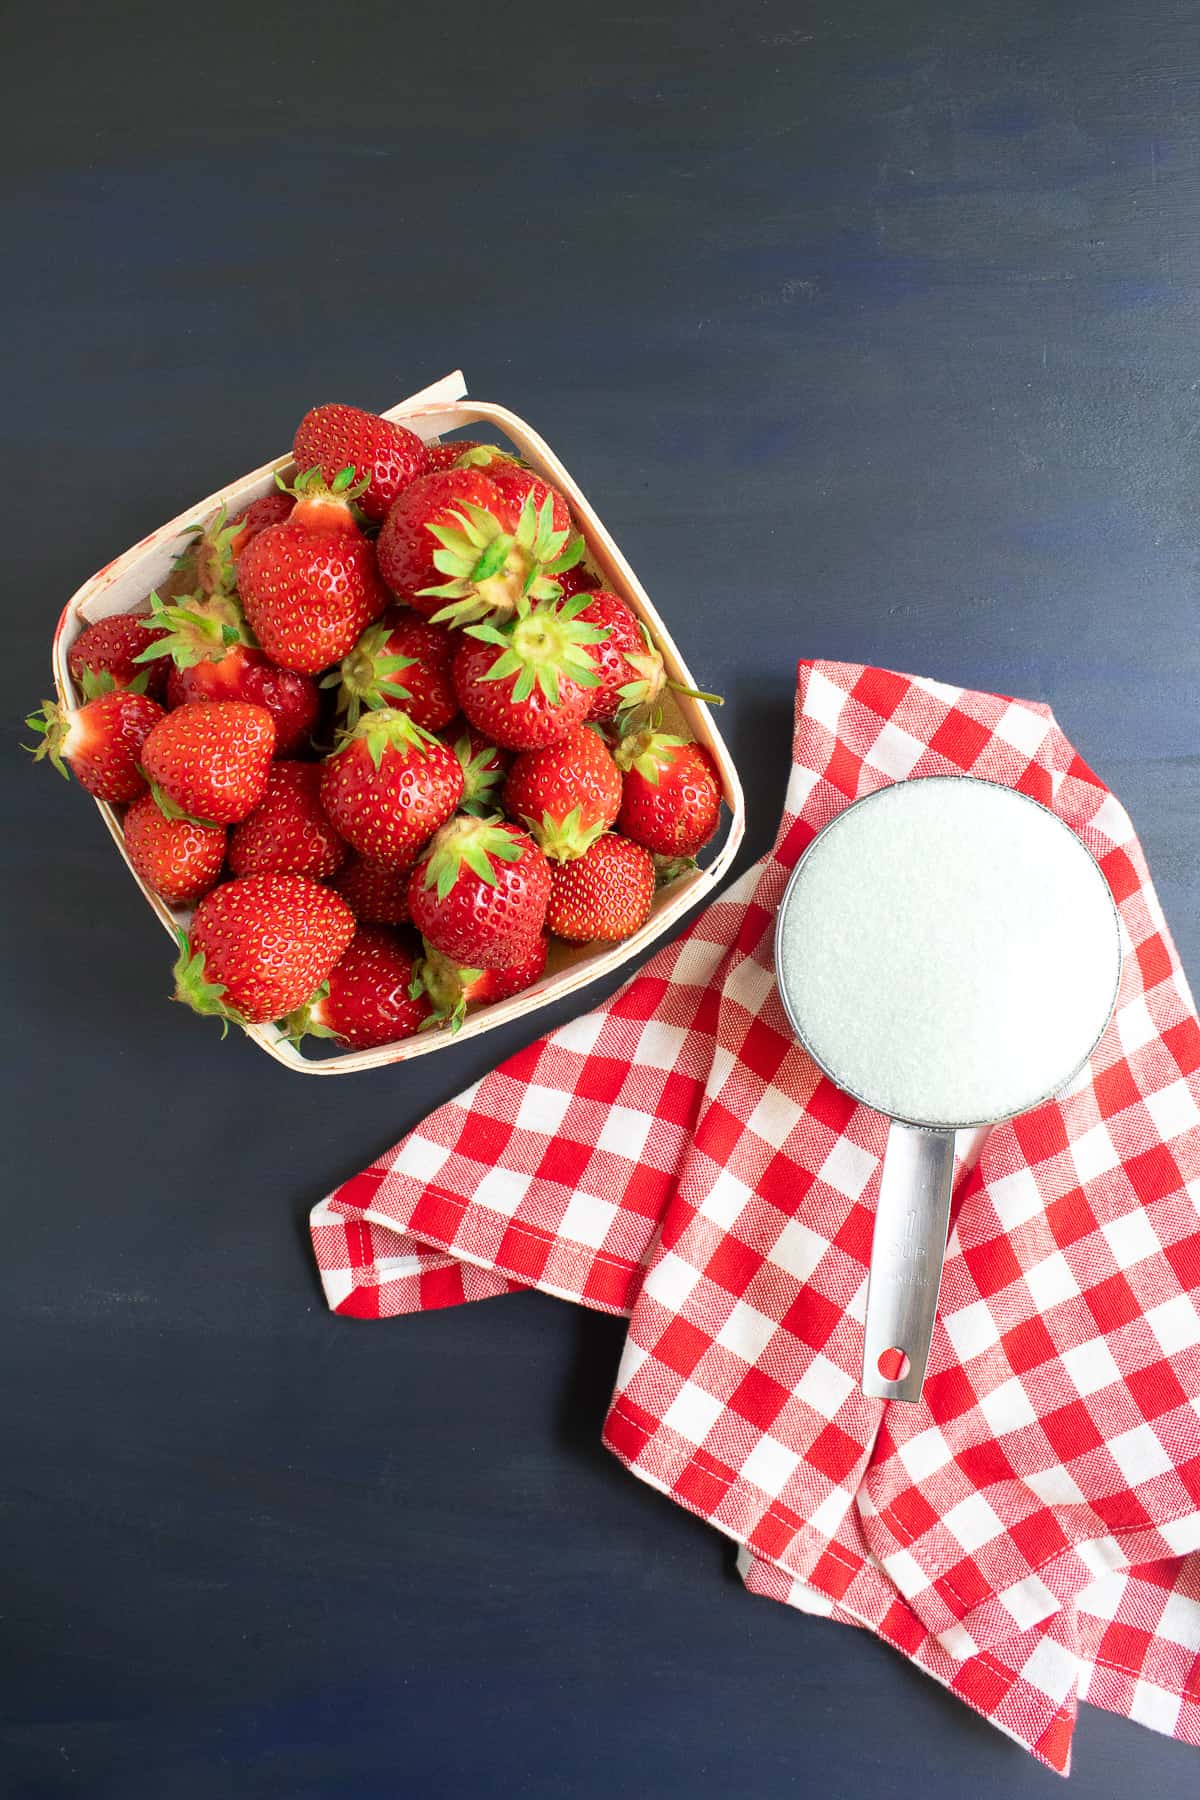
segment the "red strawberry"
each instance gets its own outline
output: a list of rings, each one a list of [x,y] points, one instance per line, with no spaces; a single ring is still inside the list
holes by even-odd
[[[406,427],[350,405],[336,404],[321,405],[307,412],[296,431],[292,452],[300,470],[319,467],[326,482],[331,484],[342,469],[351,465],[356,471],[356,479],[367,483],[356,498],[366,517],[381,522],[393,501],[426,468],[426,449],[420,438]]]
[[[230,521],[231,537],[228,545],[234,563],[252,539],[269,526],[282,522],[290,516],[295,503],[293,495],[280,491],[269,493],[250,504]]]
[[[343,954],[356,930],[353,915],[343,901],[326,887],[297,875],[265,874],[224,882],[201,900],[177,961],[175,997],[199,1012],[246,1024],[282,1018],[306,1002]]]
[[[452,750],[413,724],[403,712],[389,710],[366,713],[338,749],[321,764],[321,800],[337,831],[364,857],[396,867],[409,863],[429,838],[454,813],[463,790],[462,769]]]
[[[582,595],[568,601],[544,603],[516,616],[507,626],[479,625],[468,628],[451,664],[453,679],[463,714],[487,737],[503,747],[518,750],[539,748],[554,742],[583,720],[591,702],[591,692],[598,684],[593,647],[604,640],[605,630],[577,618],[587,601]]]
[[[648,718],[666,688],[715,704],[723,704],[720,696],[684,686],[668,677],[662,655],[654,644],[645,625],[615,593],[602,589],[592,592],[580,618],[609,630],[609,636],[596,652],[601,685],[593,695],[589,718],[604,721],[619,714],[625,722]]]
[[[418,481],[391,510],[379,541],[380,568],[390,585],[421,613],[459,625],[494,614],[509,617],[525,603],[558,597],[557,571],[574,565],[582,553],[582,538],[568,545],[569,526],[557,528],[553,519],[555,498],[546,487],[540,501],[533,491],[510,500],[494,482],[474,468],[459,468]]]
[[[461,1026],[467,1007],[488,1004],[510,997],[531,987],[545,971],[548,943],[544,933],[536,939],[531,953],[521,962],[504,969],[477,969],[458,966],[427,941],[415,972],[432,1006],[432,1018],[446,1021],[454,1032]]]
[[[355,1048],[370,1048],[412,1036],[433,1013],[430,1001],[415,982],[415,960],[391,931],[379,926],[360,926],[350,945],[309,1004],[292,1014],[287,1023],[293,1042],[307,1034],[339,1038]]]
[[[653,852],[672,858],[693,856],[714,834],[719,823],[722,795],[720,779],[710,753],[703,746],[650,728],[621,741],[614,758],[624,774],[622,807],[617,822],[619,831]]]
[[[442,472],[456,465],[472,451],[482,448],[478,442],[470,440],[426,443],[426,473]],[[469,465],[465,461],[463,466]]]
[[[459,965],[499,969],[526,961],[542,928],[550,885],[549,864],[530,836],[511,824],[459,816],[443,827],[410,876],[408,900],[413,921],[430,943]]]
[[[156,725],[167,717],[160,704],[143,694],[119,688],[103,693],[74,710],[45,701],[40,712],[27,717],[26,724],[42,738],[32,752],[36,761],[46,758],[67,779],[67,764],[83,787],[98,799],[117,804],[134,799],[147,785],[140,766],[146,741]]]
[[[314,763],[276,761],[269,770],[263,795],[257,807],[234,827],[230,837],[229,862],[234,876],[272,873],[305,875],[315,880],[326,880],[342,866],[348,851],[325,814],[320,801],[320,767]]]
[[[374,548],[356,524],[350,502],[355,491],[345,470],[328,487],[315,470],[296,479],[297,504],[288,518],[257,533],[237,561],[237,579],[246,615],[262,649],[279,666],[311,675],[345,656],[366,627],[383,612],[388,596],[379,578]]]
[[[166,818],[152,794],[145,792],[134,801],[122,819],[126,852],[137,874],[169,904],[181,906],[191,905],[216,884],[224,865],[227,835],[224,826],[206,827],[184,819]]]
[[[158,791],[163,809],[170,817],[186,816],[205,824],[229,824],[242,819],[258,805],[264,792],[275,743],[274,722],[265,708],[241,702],[191,702],[161,717],[145,741],[142,758],[145,774]]]
[[[576,942],[624,940],[638,930],[648,918],[655,889],[655,868],[651,857],[641,846],[611,832],[599,838],[583,855],[569,862],[552,865],[550,897],[547,912],[547,928],[557,936]]]
[[[254,648],[237,597],[229,593],[211,596],[185,596],[170,606],[152,595],[153,619],[162,621],[164,629],[139,658],[150,669],[170,668],[165,697],[172,708],[194,701],[238,700],[266,707],[276,722],[276,755],[288,755],[306,741],[319,716],[319,692],[311,677],[275,667],[261,650]]]
[[[288,517],[293,505],[291,495],[276,493],[254,502],[230,521],[224,503],[206,524],[191,527],[193,541],[175,561],[175,570],[188,575],[200,596],[209,597],[231,594],[235,587],[235,559],[257,532]]]
[[[351,908],[360,924],[371,923],[398,925],[408,922],[410,917],[407,901],[409,866],[394,868],[353,855],[330,883]]]
[[[463,769],[464,789],[460,810],[477,816],[489,816],[498,811],[500,780],[512,760],[511,753],[494,744],[465,720],[460,718],[439,732],[440,739],[453,748]]]
[[[405,609],[368,628],[335,672],[326,677],[322,686],[339,686],[338,708],[350,728],[356,724],[363,708],[401,707],[422,729],[435,732],[453,718],[459,708],[448,666],[455,646],[448,631]]]
[[[547,856],[559,862],[580,856],[616,819],[622,800],[622,778],[610,752],[597,733],[585,726],[576,726],[550,747],[525,752],[516,758],[503,788],[503,805],[510,817],[521,819]]]
[[[565,498],[554,488],[516,458],[489,444],[462,446],[458,466],[482,469],[505,496],[514,512],[519,512],[531,494],[536,511],[540,510],[545,500],[550,497],[552,505],[550,518],[553,530],[569,536],[572,524],[571,514]]]
[[[578,593],[586,592],[594,595],[604,586],[602,577],[581,560],[571,567],[560,572],[556,577],[563,598],[568,598]]]
[[[88,691],[89,685],[102,692],[104,684],[89,683],[86,677],[110,676],[114,687],[130,688],[140,681],[140,690],[161,701],[166,688],[166,667],[138,667],[138,659],[152,638],[162,634],[148,630],[149,622],[146,613],[119,613],[99,620],[84,629],[68,650],[68,669],[77,689],[88,699],[96,696]]]

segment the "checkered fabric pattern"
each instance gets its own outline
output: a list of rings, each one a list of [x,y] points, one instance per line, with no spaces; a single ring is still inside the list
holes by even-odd
[[[1200,1024],[1129,819],[1041,706],[857,665],[800,664],[793,762],[784,816],[772,852],[604,1004],[514,1056],[314,1209],[313,1242],[330,1306],[375,1318],[535,1287],[630,1319],[604,1441],[633,1473],[740,1542],[743,1578],[753,1592],[875,1632],[1054,1769],[1066,1772],[1079,1698],[1200,1744]],[[1056,810],[1099,859],[1119,907],[1126,955],[1118,1009],[1088,1068],[1062,1097],[961,1147],[952,1229],[924,1396],[917,1407],[867,1400],[858,1389],[872,1220],[887,1124],[828,1083],[790,1036],[772,974],[773,917],[790,869],[815,832],[851,800],[897,779],[963,772],[1014,786]]]

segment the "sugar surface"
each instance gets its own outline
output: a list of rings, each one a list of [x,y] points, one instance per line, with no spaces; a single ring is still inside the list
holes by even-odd
[[[778,956],[784,992],[810,1050],[841,1084],[885,1113],[915,1121],[962,1125],[1013,1114],[1037,1103],[1072,1075],[1104,1026],[1119,978],[1120,944],[1111,899],[1104,879],[1076,836],[1051,814],[1007,789],[976,781],[935,778],[895,784],[840,816],[806,854],[780,918]]]

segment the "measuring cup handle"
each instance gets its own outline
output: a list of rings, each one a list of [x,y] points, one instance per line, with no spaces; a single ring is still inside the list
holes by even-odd
[[[948,1226],[954,1163],[954,1132],[915,1128],[895,1121],[890,1125],[875,1220],[867,1298],[862,1392],[868,1396],[914,1403],[920,1399],[936,1312]],[[890,1374],[880,1373],[880,1358]]]

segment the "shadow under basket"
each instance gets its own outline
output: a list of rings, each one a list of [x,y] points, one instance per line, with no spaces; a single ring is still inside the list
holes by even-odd
[[[457,1034],[441,1028],[377,1048],[307,1056],[272,1024],[249,1026],[248,1035],[266,1052],[288,1068],[317,1075],[343,1075],[437,1052],[531,1013],[640,958],[649,946],[710,892],[728,869],[744,834],[744,796],[732,761],[704,703],[672,693],[664,709],[665,725],[706,745],[717,763],[729,818],[714,860],[657,892],[649,920],[635,935],[616,945],[568,945],[552,939],[546,970],[536,986],[468,1016]],[[402,422],[427,442],[474,425],[487,425],[505,436],[529,465],[563,493],[586,540],[588,561],[645,622],[664,657],[669,677],[689,688],[697,685],[641,584],[587,499],[552,450],[523,420],[500,406],[467,400],[464,376],[457,372],[390,409],[382,416]],[[86,625],[103,617],[140,608],[152,590],[167,584],[175,559],[191,540],[189,528],[224,504],[231,515],[276,488],[276,472],[295,473],[293,458],[286,455],[234,481],[158,528],[87,581],[65,606],[53,638],[52,667],[58,698],[66,706],[80,703],[66,661],[72,643]],[[111,805],[95,803],[145,900],[172,938],[190,922],[190,911],[170,907],[144,883],[129,864],[120,818]]]

